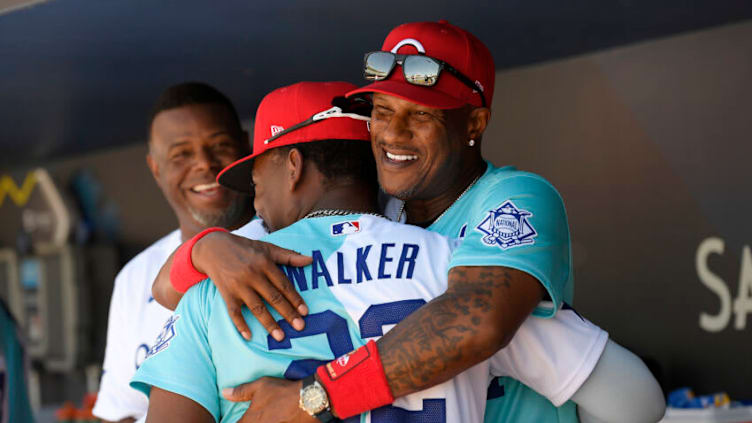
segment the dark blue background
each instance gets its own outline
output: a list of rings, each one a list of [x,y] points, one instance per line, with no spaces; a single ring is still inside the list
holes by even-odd
[[[390,28],[406,21],[446,19],[475,33],[490,46],[498,68],[508,68],[744,19],[752,18],[752,2],[742,0],[712,1],[661,0],[609,1],[590,0],[408,1],[387,0],[359,3],[342,0],[322,2],[286,1],[112,1],[55,0],[0,16],[0,166],[12,167],[143,140],[147,110],[157,93],[170,84],[189,79],[210,82],[229,94],[243,117],[249,117],[264,94],[276,87],[301,80],[347,80],[359,83],[361,54],[377,48]]]

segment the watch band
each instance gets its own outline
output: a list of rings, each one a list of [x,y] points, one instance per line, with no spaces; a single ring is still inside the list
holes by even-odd
[[[313,416],[321,422],[326,423],[334,422],[336,419],[332,413],[331,408],[331,404],[327,408],[318,413]],[[305,389],[306,387],[318,382],[316,381],[315,374],[313,374],[303,379],[302,384],[302,389]],[[319,384],[321,388],[325,393],[325,389]]]
[[[335,418],[330,409],[325,409],[325,410],[313,416],[323,423],[327,423],[334,422]]]

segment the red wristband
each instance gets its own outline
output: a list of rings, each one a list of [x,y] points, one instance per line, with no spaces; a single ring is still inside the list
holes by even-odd
[[[394,399],[387,382],[386,376],[381,362],[376,343],[371,340],[364,346],[333,361],[318,367],[317,374],[328,395],[331,407],[338,418],[343,419],[392,403]]]
[[[193,246],[204,236],[212,232],[221,231],[227,232],[225,228],[214,227],[203,230],[192,238],[181,245],[174,254],[172,267],[170,273],[170,281],[173,287],[180,293],[184,293],[192,286],[203,280],[209,278],[206,274],[199,272],[193,265],[191,257]]]

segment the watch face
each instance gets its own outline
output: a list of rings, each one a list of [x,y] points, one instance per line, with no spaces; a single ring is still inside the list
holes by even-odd
[[[309,414],[314,415],[324,410],[328,405],[328,399],[324,390],[318,383],[315,383],[306,387],[302,390],[300,399],[302,408],[304,408]]]

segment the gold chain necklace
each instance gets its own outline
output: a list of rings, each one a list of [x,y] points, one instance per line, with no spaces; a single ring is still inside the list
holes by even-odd
[[[324,217],[333,216],[341,216],[354,214],[369,215],[385,218],[386,217],[378,213],[366,212],[360,212],[351,210],[335,209],[321,209],[309,213],[303,217],[303,219],[310,218]]]
[[[445,215],[449,208],[463,197],[475,184],[479,180],[482,174],[476,177],[465,189],[437,218],[433,220],[432,225],[438,221]],[[396,221],[400,222],[405,209],[405,203],[407,202],[403,201],[399,210],[398,215]]]

